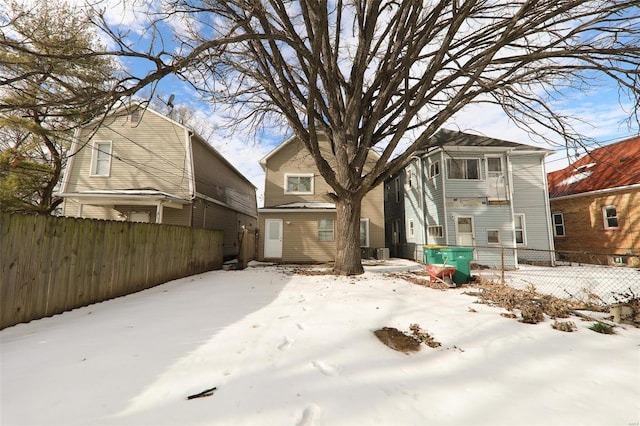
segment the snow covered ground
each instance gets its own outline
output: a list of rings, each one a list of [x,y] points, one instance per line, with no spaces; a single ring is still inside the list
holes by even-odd
[[[616,327],[617,335],[601,335],[587,329],[591,323],[572,318],[579,330],[568,334],[552,329],[550,319],[533,326],[499,316],[501,309],[479,304],[462,289],[434,290],[389,277],[384,273],[420,267],[414,263],[394,259],[380,266],[367,266],[364,276],[294,275],[285,268],[259,265],[240,271],[216,271],[177,280],[146,291],[0,331],[0,423],[4,425],[487,425],[637,425],[640,420],[640,330],[628,326]],[[414,322],[443,345],[437,349],[424,346],[420,352],[407,355],[384,346],[372,333],[383,325],[407,331]],[[212,387],[218,388],[211,396],[188,400],[187,396]]]

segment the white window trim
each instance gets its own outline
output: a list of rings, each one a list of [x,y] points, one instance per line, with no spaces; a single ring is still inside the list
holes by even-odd
[[[365,233],[366,237],[365,241],[365,245],[360,247],[370,247],[370,222],[369,218],[361,218],[359,223],[365,222]]]
[[[487,244],[490,245],[500,245],[502,241],[501,240],[501,233],[499,229],[487,229]],[[497,232],[498,240],[497,242],[490,242],[489,239],[489,233],[492,232]]]
[[[447,157],[446,160],[446,176],[447,180],[464,181],[470,180],[473,181],[484,181],[482,171],[481,160],[480,158],[466,157]],[[449,160],[467,160],[465,161],[472,160],[477,161],[478,167],[477,171],[478,173],[478,179],[458,178],[450,178],[450,164]],[[465,171],[466,174],[466,168]]]
[[[314,173],[285,173],[284,178],[284,194],[299,195],[314,195]],[[291,177],[310,177],[310,191],[288,191],[288,179]]]
[[[619,219],[617,209],[617,207],[612,205],[606,205],[608,206],[603,206],[602,209],[603,225],[605,230],[617,230],[620,228],[619,225]],[[615,218],[618,223],[618,226],[612,227],[608,226],[608,222],[606,214],[606,210],[611,208],[616,210],[616,214]]]
[[[318,219],[317,224],[317,240],[320,242],[328,242],[335,241],[335,221],[332,219]],[[329,229],[322,229],[320,228],[320,224],[321,220],[328,221],[330,221],[332,225],[331,230],[331,238],[329,239],[320,239],[320,231],[327,232],[329,231]]]
[[[444,229],[442,225],[431,225],[427,226],[427,233],[428,237],[431,237],[435,239],[440,239],[444,238]],[[435,230],[437,229],[440,231],[436,233],[432,233],[431,230]]]
[[[525,214],[516,213],[515,215],[514,213],[514,218],[519,216],[521,217],[521,221],[522,229],[516,227],[516,223],[514,223],[514,230],[516,231],[520,230],[522,231],[523,241],[522,243],[516,243],[521,246],[526,246],[527,244],[526,225],[525,218]],[[515,234],[514,237],[515,239]]]
[[[109,177],[110,175],[112,154],[113,150],[113,145],[112,141],[95,141],[92,146],[92,156],[90,170],[90,176],[103,177]],[[108,165],[106,174],[99,174],[95,171],[97,171],[97,166],[99,150],[98,145],[104,145],[109,144],[108,159]]]
[[[440,175],[440,162],[441,161],[437,160],[430,164],[429,169],[429,178],[432,179]],[[433,170],[436,165],[437,165],[437,169],[436,173],[433,173]]]
[[[405,186],[406,188],[411,189],[413,188],[413,176],[414,174],[412,170],[410,169],[406,169],[405,172],[406,177]]]
[[[409,241],[414,241],[415,239],[415,223],[413,219],[408,219],[407,221],[406,236],[406,240]]]
[[[561,238],[566,236],[566,228],[564,220],[564,217],[562,212],[554,212],[552,214],[552,218],[553,234],[555,237],[559,237]],[[561,222],[563,233],[562,235],[558,235],[556,231],[556,226],[560,225],[555,223],[555,218],[556,214],[562,218],[562,224]]]

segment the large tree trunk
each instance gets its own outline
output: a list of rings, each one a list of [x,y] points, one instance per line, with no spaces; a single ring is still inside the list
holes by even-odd
[[[341,199],[336,202],[336,212],[337,218],[336,225],[336,255],[335,260],[334,273],[338,275],[358,275],[364,272],[361,261],[360,242],[360,226],[361,198],[351,197],[356,199]]]

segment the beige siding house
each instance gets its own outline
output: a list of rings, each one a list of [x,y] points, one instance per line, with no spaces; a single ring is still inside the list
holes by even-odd
[[[224,254],[227,258],[235,256],[238,250],[238,237],[244,227],[257,228],[257,209],[255,187],[218,152],[197,134],[188,128],[149,108],[143,109],[136,107],[121,108],[97,124],[85,126],[76,132],[72,149],[73,154],[65,171],[60,194],[64,199],[62,213],[66,216],[125,221],[147,222],[224,230]]]
[[[259,259],[272,261],[310,263],[334,261],[335,257],[335,206],[327,195],[332,190],[319,173],[312,158],[301,141],[293,136],[262,159],[260,163],[266,175],[265,180],[264,208],[259,209]],[[376,253],[375,249],[384,247],[384,215],[383,188],[381,184],[369,193],[363,200],[361,218],[361,242],[363,258],[367,258]],[[322,143],[321,149],[330,150],[328,140]]]

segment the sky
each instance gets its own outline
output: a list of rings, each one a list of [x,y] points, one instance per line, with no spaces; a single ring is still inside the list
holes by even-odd
[[[601,85],[592,89],[588,92],[572,92],[569,97],[558,104],[560,110],[574,116],[580,121],[576,123],[578,130],[588,138],[584,143],[591,148],[621,140],[638,134],[637,124],[630,126],[627,120],[632,110],[630,102],[618,99],[618,88],[601,81]],[[565,167],[578,156],[584,155],[584,150],[566,149],[564,141],[556,135],[545,134],[555,142],[551,146],[537,136],[519,128],[497,106],[481,104],[467,107],[446,123],[443,127],[553,149],[556,153],[547,157],[547,171],[554,171]],[[264,184],[264,173],[257,162],[290,136],[282,128],[275,131],[267,129],[267,133],[251,139],[241,132],[233,133],[219,132],[212,138],[211,143],[258,188],[259,205],[262,205],[262,196]],[[156,93],[161,93],[166,97],[174,93],[176,104],[185,103],[198,110],[215,126],[221,125],[222,120],[219,108],[198,101],[198,96],[193,89],[174,77],[169,77],[159,83]],[[140,14],[125,13],[114,8],[111,14],[112,22],[122,22],[134,29],[140,27]],[[130,63],[131,70],[139,74],[145,71]],[[170,22],[170,26],[181,28],[185,23]],[[139,41],[145,42],[144,32],[140,30]]]
[[[472,287],[436,290],[389,275],[423,270],[423,266],[407,260],[395,259],[366,265],[362,276],[344,277],[318,273],[298,274],[294,267],[278,267],[254,262],[244,271],[213,271],[177,280],[137,293],[0,330],[0,423],[4,426],[118,426],[291,425],[302,426],[341,425],[407,426],[411,425],[498,426],[636,425],[640,420],[640,367],[638,360],[640,329],[624,325],[615,326],[616,335],[597,334],[588,328],[595,322],[569,317],[578,330],[569,333],[553,329],[550,317],[535,325],[500,316],[507,310],[479,303]],[[434,349],[423,344],[417,353],[396,352],[380,342],[372,332],[386,326],[407,333],[413,323],[442,345]],[[188,400],[188,396],[216,387],[210,396]]]
[[[258,204],[262,206],[262,197],[264,185],[264,174],[258,161],[290,136],[285,129],[268,129],[255,137],[249,137],[246,132],[238,131],[231,133],[222,129],[223,117],[221,106],[203,103],[192,87],[173,76],[169,76],[158,83],[153,95],[162,97],[166,100],[172,93],[175,97],[174,105],[185,104],[198,111],[201,118],[215,128],[219,129],[209,141],[216,148],[257,187]],[[617,87],[604,83],[588,92],[572,92],[570,97],[558,105],[560,110],[574,116],[580,121],[577,125],[579,131],[590,139],[584,144],[594,147],[622,140],[638,134],[639,130],[636,123],[630,126],[627,120],[632,110],[631,103],[619,99]],[[460,112],[442,127],[464,131],[507,140],[554,149],[557,153],[547,157],[547,171],[557,170],[565,167],[578,156],[584,155],[584,150],[566,149],[560,137],[546,134],[555,142],[553,146],[519,128],[495,105],[471,105]],[[161,11],[160,3],[148,0],[138,0],[127,5],[119,0],[105,0],[98,4],[105,7],[107,19],[109,23],[129,32],[129,41],[138,48],[150,44],[149,32],[145,30],[145,25],[150,16]],[[138,76],[144,76],[150,64],[137,61],[127,60],[122,63],[130,72]],[[166,29],[184,31],[191,23],[173,19],[164,23]],[[166,37],[166,49],[175,49],[170,37]],[[138,94],[143,97],[151,96],[148,88]],[[84,0],[70,0],[74,4],[82,4]],[[103,42],[109,46],[109,41],[103,37]],[[31,4],[36,0],[22,0]]]

